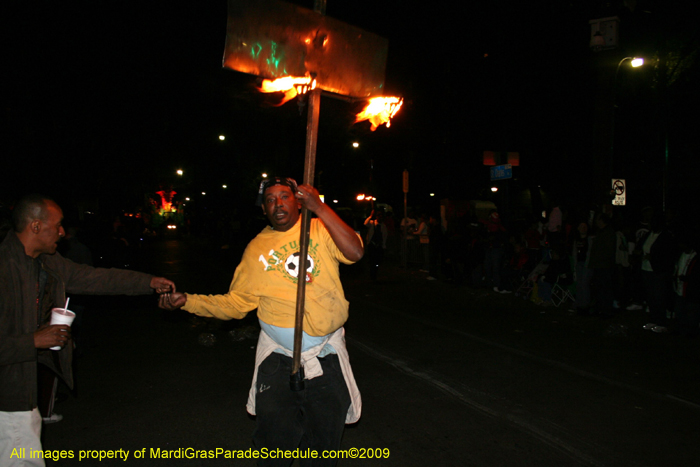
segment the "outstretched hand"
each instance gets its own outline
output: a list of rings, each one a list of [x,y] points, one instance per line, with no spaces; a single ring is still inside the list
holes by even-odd
[[[174,283],[168,279],[161,277],[153,277],[150,283],[150,287],[160,294],[168,293],[176,291],[176,287]]]
[[[158,306],[163,309],[172,311],[181,307],[185,305],[187,301],[187,297],[185,293],[175,292],[173,293],[165,293],[160,296]]]

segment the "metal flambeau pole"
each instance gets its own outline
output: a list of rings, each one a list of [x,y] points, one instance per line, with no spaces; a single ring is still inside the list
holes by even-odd
[[[301,356],[305,300],[306,281],[308,264],[307,260],[310,232],[311,215],[307,208],[303,206],[301,214],[300,250],[299,267],[297,279],[297,291],[294,336],[293,361],[292,372],[290,376],[290,386],[293,391],[304,390],[304,373],[301,364]],[[317,87],[309,93],[308,100],[307,129],[303,183],[313,186],[315,174],[315,168],[321,89]],[[324,16],[326,9],[326,0],[315,0],[314,11]]]

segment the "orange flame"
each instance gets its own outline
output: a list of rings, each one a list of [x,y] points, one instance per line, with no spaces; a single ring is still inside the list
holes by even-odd
[[[283,99],[279,105],[281,105],[297,96],[299,94],[304,94],[307,92],[316,88],[316,80],[310,76],[306,77],[297,77],[288,76],[272,80],[264,79],[260,90],[265,93],[282,92],[285,94]]]
[[[365,109],[356,116],[356,123],[365,120],[369,120],[371,124],[371,130],[373,131],[382,124],[386,123],[389,128],[391,120],[402,106],[403,100],[402,98],[392,97],[377,97],[371,99]]]

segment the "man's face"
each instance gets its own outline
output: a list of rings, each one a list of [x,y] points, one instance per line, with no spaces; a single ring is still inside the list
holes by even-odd
[[[286,231],[292,228],[296,223],[300,215],[299,210],[301,206],[288,186],[284,185],[274,185],[265,190],[263,198],[263,211],[275,230],[282,231]]]
[[[61,208],[54,203],[48,202],[47,210],[48,214],[46,221],[38,221],[39,225],[39,230],[37,238],[39,244],[38,253],[55,254],[58,241],[66,234],[62,225],[63,215]]]

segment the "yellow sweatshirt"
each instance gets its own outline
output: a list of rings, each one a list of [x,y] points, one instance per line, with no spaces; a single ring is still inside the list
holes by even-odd
[[[196,315],[227,320],[232,318],[241,319],[249,312],[258,307],[258,318],[270,325],[287,328],[294,328],[299,258],[299,244],[301,219],[287,232],[276,231],[268,226],[249,243],[236,270],[228,293],[223,295],[207,295],[187,294],[187,302],[183,309]],[[311,220],[308,262],[304,323],[304,331],[312,336],[324,336],[338,330],[347,320],[349,303],[345,298],[339,276],[339,263],[352,264],[338,249],[322,222],[318,219]]]

